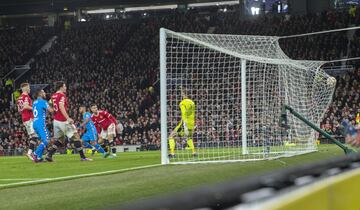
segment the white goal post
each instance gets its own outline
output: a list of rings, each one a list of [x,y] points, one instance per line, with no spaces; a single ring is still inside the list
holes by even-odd
[[[336,80],[325,73],[321,68],[325,61],[308,61],[292,60],[283,52],[278,43],[279,37],[271,36],[230,35],[212,34],[180,33],[161,28],[160,33],[160,79],[161,125],[161,164],[176,163],[194,163],[244,161],[270,159],[291,156],[316,151],[316,133],[302,122],[293,116],[288,117],[288,129],[281,128],[278,124],[282,105],[288,105],[318,126],[331,102]],[[181,120],[181,115],[179,104],[182,100],[180,90],[185,91],[187,96],[196,103],[195,125],[192,137],[195,146],[196,156],[187,144],[186,137],[179,133],[176,137],[175,157],[168,159],[168,136]]]

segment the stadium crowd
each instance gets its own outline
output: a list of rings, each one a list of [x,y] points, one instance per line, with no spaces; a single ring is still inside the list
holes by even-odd
[[[52,85],[54,81],[62,80],[67,83],[70,108],[70,115],[80,123],[81,117],[77,110],[80,104],[98,103],[99,108],[107,110],[117,118],[121,132],[116,139],[116,144],[142,144],[146,148],[152,146],[157,149],[160,145],[160,128],[159,115],[160,105],[158,83],[159,64],[158,33],[160,27],[165,27],[175,31],[196,32],[207,33],[211,27],[215,27],[214,33],[250,34],[267,35],[286,35],[337,28],[346,27],[349,21],[348,14],[343,11],[330,11],[312,15],[302,16],[294,16],[284,15],[280,16],[266,15],[254,20],[240,21],[235,7],[233,13],[226,13],[214,12],[208,17],[199,13],[195,10],[190,10],[186,13],[176,12],[168,16],[149,17],[140,21],[130,23],[120,20],[98,20],[74,23],[70,29],[64,29],[57,32],[58,38],[51,49],[36,56],[35,61],[32,65],[32,75],[28,82],[33,84],[40,83],[48,83],[46,90],[49,94],[54,92]],[[286,40],[281,42],[283,49],[293,59],[305,59],[328,60],[339,58],[347,53],[348,40],[345,33],[335,33],[329,35],[317,36],[310,38],[297,38],[291,42]],[[7,150],[22,152],[27,146],[25,142],[26,134],[21,122],[21,117],[14,107],[9,106],[1,90],[0,113],[0,153]],[[348,87],[353,74],[340,78],[334,101],[323,123],[331,126],[331,130],[338,125],[339,117],[345,109],[350,112],[354,111],[357,107],[352,103],[348,102],[350,96],[359,98],[358,88],[351,87],[349,91],[342,91]],[[40,48],[43,43],[44,36],[37,36],[35,31],[24,30],[12,38],[12,33],[0,33],[0,45],[4,44],[9,47],[4,40],[12,40],[15,45],[17,40],[21,40],[32,45],[28,49]],[[30,50],[25,52],[23,43],[18,45],[13,52],[1,51],[8,59],[0,60],[1,66],[8,70],[10,65],[27,59]],[[356,55],[358,48],[351,46],[351,51]],[[39,34],[48,34],[41,30]],[[350,84],[357,84],[356,80]],[[48,120],[51,131],[50,118]],[[8,60],[14,56],[14,60]]]
[[[24,65],[33,55],[36,51],[40,49],[43,45],[53,33],[52,29],[48,27],[18,27],[16,28],[8,28],[0,30],[0,76],[1,78],[11,70],[16,65]]]
[[[359,107],[360,99],[360,93],[359,91],[360,85],[359,81],[360,77],[360,69],[358,68],[342,75],[337,77],[337,87],[333,97],[333,101],[327,112],[325,116],[322,124],[322,128],[332,135],[341,136],[342,132],[340,125],[342,120],[346,119],[350,121],[354,126],[356,123],[356,116],[360,111],[360,105]]]
[[[268,35],[283,36],[307,33],[317,31],[321,31],[339,28],[346,28],[349,20],[347,12],[342,10],[336,10],[313,14],[309,14],[305,16],[294,16],[286,15],[280,16],[271,14],[262,16],[256,19],[246,20],[241,21],[236,17],[237,13],[229,13],[222,19],[218,20],[216,33],[222,33],[252,35]],[[306,36],[294,38],[280,39],[280,45],[286,54],[291,58],[301,60],[330,60],[338,58],[342,55],[346,55],[347,49],[347,41],[346,32],[337,32],[335,33],[323,34],[310,36]]]

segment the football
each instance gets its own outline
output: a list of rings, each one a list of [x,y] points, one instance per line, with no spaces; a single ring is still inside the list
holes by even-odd
[[[327,78],[327,85],[331,86],[335,86],[336,84],[336,79],[333,77],[331,76]]]

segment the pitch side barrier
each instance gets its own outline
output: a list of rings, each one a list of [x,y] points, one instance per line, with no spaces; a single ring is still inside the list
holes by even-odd
[[[169,195],[165,195],[143,201],[131,203],[121,207],[110,208],[109,210],[119,209],[124,210],[190,210],[197,209],[208,210],[231,209],[254,209],[252,208],[239,208],[239,206],[251,206],[252,204],[265,202],[290,192],[311,186],[322,181],[330,179],[353,172],[360,171],[360,154],[352,154],[348,156],[339,157],[328,160],[302,166],[279,170],[275,172],[257,176],[253,176],[246,178],[242,177],[236,180],[217,185],[205,186],[189,191]],[[336,183],[339,185],[344,186],[343,183]],[[283,199],[274,199],[278,201]],[[359,174],[356,178],[360,178]],[[267,209],[271,209],[269,205]],[[311,193],[311,190],[306,191]]]

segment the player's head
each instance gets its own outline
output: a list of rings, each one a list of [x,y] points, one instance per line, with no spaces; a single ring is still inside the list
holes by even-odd
[[[46,98],[46,94],[44,90],[42,89],[38,90],[37,90],[35,94],[35,97],[36,99],[39,98],[45,99]]]
[[[90,108],[92,113],[98,114],[96,113],[98,113],[98,109],[96,104],[91,104]]]
[[[83,114],[86,112],[86,106],[84,105],[80,105],[79,110],[80,113]]]
[[[55,87],[56,91],[60,91],[64,93],[66,93],[67,88],[65,82],[61,81],[57,81],[55,84]]]
[[[22,83],[20,86],[21,89],[23,93],[30,93],[30,84],[28,83]]]

